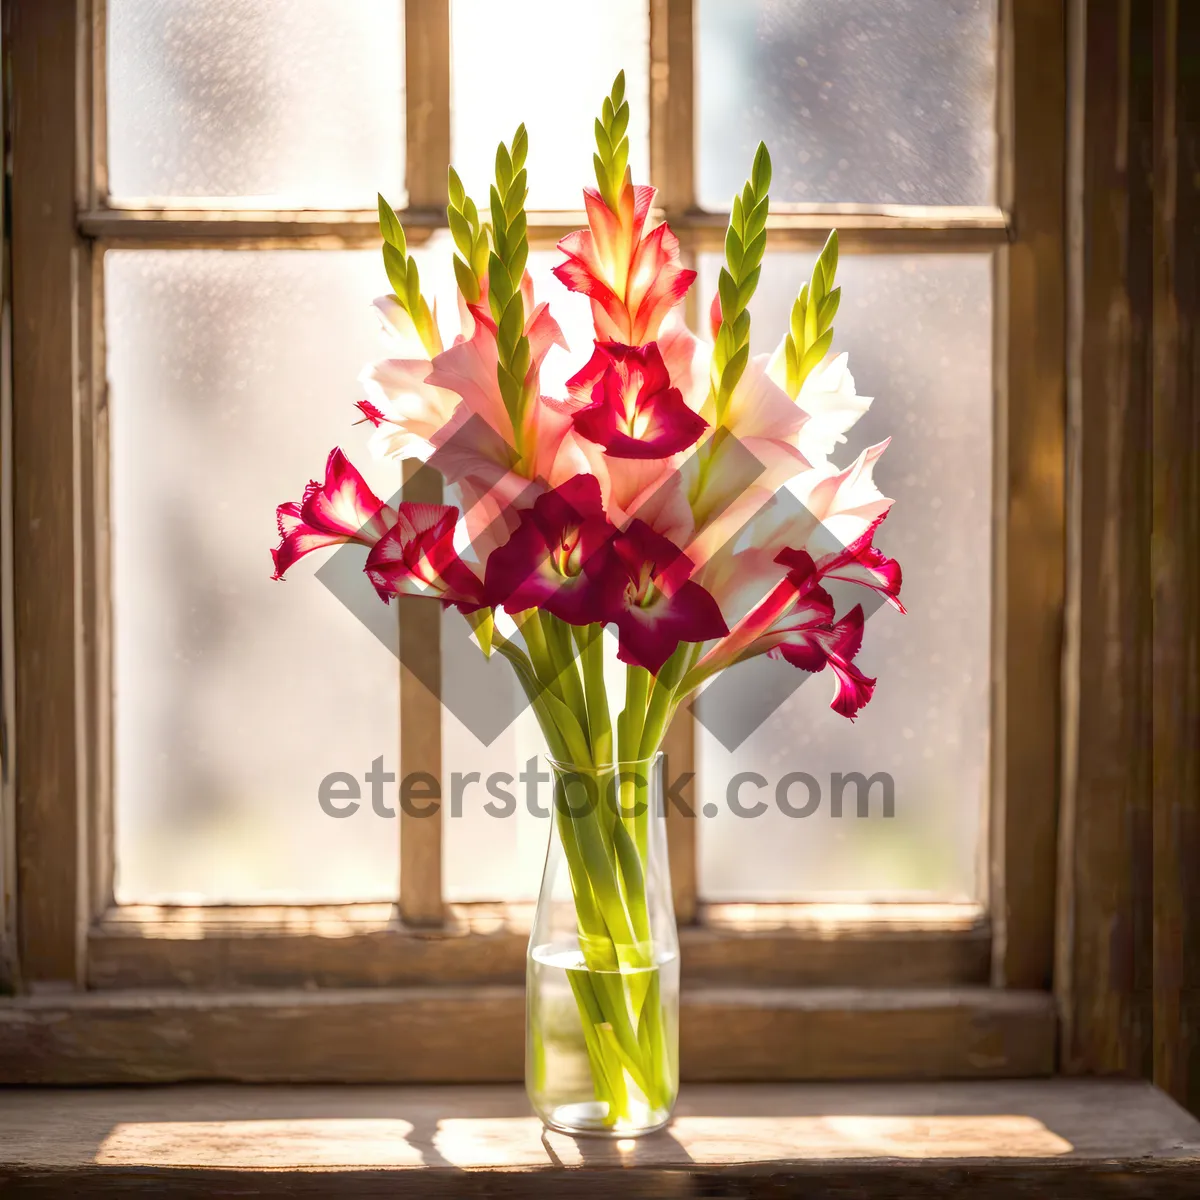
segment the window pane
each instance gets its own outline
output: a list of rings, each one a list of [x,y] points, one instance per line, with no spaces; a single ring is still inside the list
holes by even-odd
[[[404,188],[403,0],[108,0],[110,187],[116,197],[249,197],[262,206],[373,207],[378,190],[398,200]]]
[[[630,164],[637,181],[648,181],[648,6],[645,0],[538,0],[452,0],[452,103],[453,159],[467,189],[482,207],[486,204],[498,141],[508,141],[521,121],[529,128],[528,168],[530,208],[581,209],[583,185],[593,185],[593,123],[619,69],[624,69],[630,110]],[[510,63],[513,69],[501,80],[495,64]]]
[[[858,392],[878,399],[832,458],[846,466],[861,448],[894,435],[874,477],[896,506],[877,536],[877,544],[903,564],[906,617],[884,606],[869,619],[859,665],[879,682],[874,699],[852,724],[828,710],[833,688],[827,675],[812,676],[732,754],[698,724],[700,800],[718,811],[700,825],[701,891],[709,899],[791,899],[862,893],[896,896],[974,897],[977,893],[976,863],[987,778],[991,529],[992,415],[990,261],[989,256],[842,256],[838,274],[844,298],[836,320],[835,347],[846,350]],[[770,254],[752,308],[754,350],[771,350],[784,331],[792,299],[813,268],[809,254]],[[856,788],[846,789],[842,819],[831,817],[832,772],[888,773],[894,781],[894,817],[882,817],[881,786],[876,784],[869,819],[856,816]],[[820,806],[807,818],[788,817],[776,805],[775,788],[788,772],[808,772],[820,784]],[[768,811],[748,820],[730,813],[726,788],[738,771],[757,771],[769,785],[760,790],[747,781],[740,795],[746,806],[765,799]],[[702,297],[714,292],[720,259],[701,256]],[[810,798],[799,783],[786,798],[798,808]],[[763,668],[787,674],[793,667],[765,661]]]
[[[367,801],[346,819],[327,816],[317,803],[320,780],[336,770],[361,778],[378,755],[396,771],[398,680],[396,658],[312,574],[323,554],[300,561],[283,583],[269,579],[275,504],[300,497],[305,481],[319,474],[331,446],[342,445],[382,497],[396,492],[399,471],[370,461],[364,429],[352,427],[359,369],[382,348],[369,300],[383,284],[377,252],[114,251],[105,256],[111,397],[115,596],[116,808],[118,895],[122,902],[174,899],[245,902],[395,898],[398,873],[398,821],[376,817]]]
[[[708,208],[727,208],[746,178],[758,140],[766,141],[774,162],[773,200],[786,202],[827,201],[922,204],[987,204],[993,200],[996,0],[698,0],[700,202]]]

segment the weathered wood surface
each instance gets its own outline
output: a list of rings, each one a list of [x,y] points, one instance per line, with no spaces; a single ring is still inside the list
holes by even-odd
[[[445,920],[442,887],[443,810],[438,782],[442,777],[441,633],[443,614],[440,606],[415,596],[398,596],[396,605],[399,628],[399,737],[402,778],[411,779],[423,773],[428,787],[405,808],[406,796],[402,794],[399,824],[400,889],[399,908],[405,922],[412,926],[438,926]],[[405,501],[440,505],[443,497],[443,481],[438,473],[410,460],[405,466],[403,493]],[[429,681],[440,682],[431,690]]]
[[[12,322],[13,563],[15,671],[15,734],[18,951],[22,978],[28,983],[73,984],[80,978],[87,883],[79,847],[86,836],[81,798],[86,767],[76,724],[82,656],[76,580],[79,441],[76,364],[79,287],[87,287],[87,261],[76,235],[77,163],[71,136],[84,101],[76,65],[75,4],[57,0],[21,0],[5,6],[5,59],[10,98],[12,192],[11,219]]]
[[[59,1083],[169,1082],[199,1079],[257,1082],[483,1082],[521,1080],[523,1073],[524,989],[513,985],[302,992],[116,992],[0,999],[0,1083]],[[1049,995],[978,988],[930,989],[746,989],[693,987],[681,994],[680,1048],[682,1077],[692,1080],[1019,1077],[1049,1075],[1054,1067],[1056,1020]]]
[[[1101,0],[1072,5],[1069,206],[1071,217],[1068,350],[1068,395],[1072,482],[1069,523],[1067,705],[1058,960],[1055,986],[1062,1004],[1062,1065],[1067,1071],[1150,1075],[1152,1018],[1152,610],[1150,582],[1152,479],[1151,377],[1152,199],[1152,6]]]
[[[796,1194],[857,1198],[970,1194],[981,1197],[1191,1197],[1200,1182],[1200,1124],[1146,1084],[1052,1080],[1039,1083],[685,1086],[671,1127],[637,1142],[574,1138],[544,1131],[518,1087],[342,1088],[185,1087],[112,1091],[12,1091],[0,1094],[0,1190],[6,1195],[148,1195],[565,1196],[765,1196]]]
[[[501,904],[449,905],[441,928],[417,928],[401,923],[392,904],[361,904],[322,907],[224,908],[130,906],[115,909],[90,932],[88,981],[91,988],[248,988],[405,986],[426,983],[522,983],[533,906]],[[969,905],[747,905],[701,905],[697,924],[680,929],[683,982],[776,986],[929,987],[987,982],[990,930],[979,908]]]
[[[1010,213],[1013,240],[997,254],[996,415],[995,505],[1002,518],[997,524],[993,673],[994,731],[991,836],[991,903],[994,920],[994,982],[1003,987],[1048,989],[1053,961],[1056,829],[1059,793],[1060,673],[1063,601],[1064,442],[1063,111],[1065,93],[1063,0],[1013,0],[1002,7],[999,190],[1002,207]]]
[[[80,214],[80,232],[117,248],[144,247],[156,248],[298,246],[328,249],[380,245],[376,210],[330,211],[304,210],[265,211],[206,208],[131,208],[114,206],[90,209]],[[820,247],[830,228],[837,225],[842,246],[863,252],[982,252],[1006,242],[1009,228],[1004,212],[997,207],[942,207],[847,204],[795,205],[771,214],[767,228],[769,245],[784,247]],[[724,214],[690,211],[670,214],[671,225],[687,249],[721,249],[728,218]],[[529,240],[533,248],[551,248],[568,233],[586,224],[584,211],[529,212]],[[418,244],[446,224],[444,208],[409,208],[399,212],[410,242]],[[667,214],[655,209],[650,219],[660,219]]]
[[[1155,142],[1153,476],[1154,489],[1151,564],[1153,594],[1153,703],[1154,949],[1153,1078],[1158,1085],[1196,1113],[1200,1113],[1200,555],[1200,255],[1200,55],[1200,5],[1183,0],[1161,0],[1155,6]]]

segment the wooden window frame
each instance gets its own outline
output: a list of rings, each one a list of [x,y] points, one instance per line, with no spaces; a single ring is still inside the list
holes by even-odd
[[[400,819],[401,884],[397,905],[117,908],[112,891],[107,399],[104,362],[103,257],[107,248],[340,248],[378,244],[375,213],[122,207],[107,200],[104,0],[4,0],[14,183],[12,213],[11,575],[14,619],[3,649],[13,675],[4,761],[16,879],[0,946],[19,995],[0,1010],[0,1076],[68,1082],[196,1077],[432,1080],[518,1078],[527,905],[443,904],[440,819]],[[683,1072],[690,1079],[1043,1075],[1055,1069],[1056,1014],[1050,990],[1054,940],[1064,559],[1064,125],[1045,114],[1066,111],[1064,0],[999,0],[998,206],[784,205],[769,218],[769,246],[817,247],[835,223],[845,252],[992,252],[995,284],[995,496],[992,733],[986,905],[709,905],[697,901],[695,821],[669,822],[672,873],[684,947]],[[722,244],[725,217],[695,204],[694,0],[650,0],[651,170],[686,261]],[[445,170],[450,151],[449,0],[408,0],[406,7],[408,209],[402,214],[412,242],[444,226]],[[402,745],[407,768],[440,771],[441,715],[414,676],[401,674]],[[530,213],[531,244],[548,247],[584,220],[581,213]],[[436,656],[437,613],[416,608],[402,620]],[[694,761],[693,729],[677,722],[666,749],[684,770]],[[188,1048],[170,1047],[171,1030],[187,1032]],[[312,1036],[320,1044],[297,1059],[296,1045]]]

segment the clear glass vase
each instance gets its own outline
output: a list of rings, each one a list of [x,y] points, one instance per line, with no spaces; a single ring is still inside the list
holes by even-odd
[[[656,1130],[668,1122],[678,1091],[679,950],[670,883],[662,792],[662,754],[642,761],[598,768],[550,761],[555,783],[555,805],[544,873],[529,945],[527,976],[526,1088],[535,1110],[549,1127],[569,1133],[630,1137]]]

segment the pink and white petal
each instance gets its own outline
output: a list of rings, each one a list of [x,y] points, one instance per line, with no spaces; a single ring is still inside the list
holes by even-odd
[[[497,377],[498,358],[494,333],[478,322],[473,336],[456,344],[435,357],[426,381],[430,385],[445,389],[459,396],[470,413],[480,417],[511,446],[514,441],[512,426],[500,392]]]
[[[848,369],[848,356],[844,352],[816,367],[804,383],[797,401],[809,418],[799,433],[799,448],[814,462],[827,458],[839,444],[846,441],[845,434],[869,409],[873,398],[856,394],[853,376]]]
[[[382,327],[389,340],[392,356],[399,358],[416,358],[427,357],[427,352],[411,318],[394,296],[389,294],[375,299],[373,305]]]
[[[340,449],[335,447],[327,459],[325,483],[319,486],[309,485],[300,506],[300,516],[305,524],[317,531],[336,534],[371,545],[384,534],[396,515],[378,499]]]
[[[865,449],[850,467],[841,471],[829,464],[817,468],[793,481],[793,493],[817,521],[817,525],[803,544],[818,558],[840,552],[857,541],[888,512],[893,500],[882,495],[873,479],[873,469],[889,443],[885,441]]]

